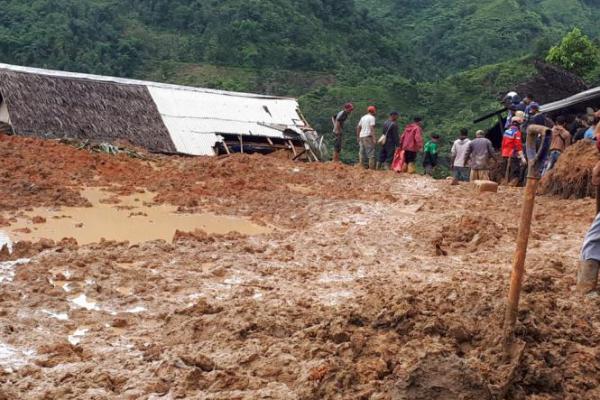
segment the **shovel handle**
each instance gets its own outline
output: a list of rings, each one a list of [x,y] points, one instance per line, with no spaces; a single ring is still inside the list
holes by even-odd
[[[543,152],[546,135],[551,132],[547,127],[539,125],[531,125],[527,132],[528,171],[527,182],[524,195],[524,199],[517,240],[516,250],[514,256],[508,300],[505,312],[504,325],[504,338],[505,350],[509,349],[510,345],[513,341],[518,314],[518,309],[525,271],[525,264],[535,202],[537,188],[540,177],[540,168],[541,156]],[[538,136],[542,138],[538,149],[537,142]]]

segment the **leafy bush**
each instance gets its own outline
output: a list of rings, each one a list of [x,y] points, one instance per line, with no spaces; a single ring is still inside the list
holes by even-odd
[[[593,71],[600,63],[600,49],[591,41],[589,37],[583,34],[580,29],[575,28],[564,37],[560,44],[551,48],[546,59],[549,62],[560,66],[578,75],[583,76]]]

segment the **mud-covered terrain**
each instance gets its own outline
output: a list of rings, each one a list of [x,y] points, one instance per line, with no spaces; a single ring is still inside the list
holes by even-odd
[[[118,208],[126,196],[153,194],[143,207],[173,206],[178,213],[234,216],[267,228],[263,234],[248,236],[239,233],[173,232],[173,239],[134,243],[111,241],[111,231],[99,243],[78,244],[76,221],[69,239],[14,243],[0,253],[0,399],[281,399],[600,399],[600,296],[577,297],[573,292],[579,246],[594,213],[593,201],[538,197],[517,334],[521,346],[507,362],[501,348],[501,327],[521,200],[520,189],[502,187],[498,194],[478,194],[469,185],[453,186],[424,178],[372,172],[336,165],[300,164],[272,157],[238,155],[224,158],[173,158],[150,156],[145,160],[91,153],[58,143],[0,136],[0,227],[10,237],[10,227],[30,217],[32,233],[37,225],[53,223],[31,214],[45,208],[54,211],[92,205],[84,195],[91,188],[106,191],[106,202]],[[131,205],[132,224],[141,212]]]

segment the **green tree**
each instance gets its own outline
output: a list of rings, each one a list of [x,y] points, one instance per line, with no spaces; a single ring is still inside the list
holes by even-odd
[[[551,48],[546,59],[546,61],[560,66],[581,76],[584,76],[594,70],[600,62],[600,49],[591,41],[589,37],[583,34],[580,29],[575,28],[563,38],[560,44]]]

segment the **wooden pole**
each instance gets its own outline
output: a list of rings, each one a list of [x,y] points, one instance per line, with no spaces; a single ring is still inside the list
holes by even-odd
[[[227,154],[230,155],[231,153],[229,148],[225,140],[224,139],[223,144]]]
[[[549,132],[547,128],[534,125],[529,128],[527,133],[528,165],[528,169],[527,184],[525,190],[523,206],[517,239],[517,244],[513,262],[509,293],[505,314],[503,331],[504,335],[505,352],[508,354],[514,339],[515,328],[518,316],[518,310],[522,285],[525,273],[525,264],[535,202],[537,188],[540,178],[540,157],[543,151],[544,139]],[[536,149],[536,141],[539,135],[541,135],[540,148]]]
[[[297,155],[297,152],[295,147],[292,141],[290,140],[288,140],[288,145],[289,143],[290,148],[293,152],[294,157],[298,156]]]
[[[508,301],[505,314],[504,327],[504,337],[507,344],[511,342],[514,335],[514,329],[516,324],[520,297],[525,270],[525,263],[535,201],[536,192],[539,180],[537,179],[528,177],[525,192],[523,207],[517,240],[517,247],[513,261],[513,266]]]

